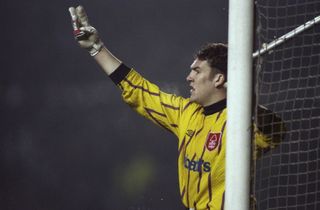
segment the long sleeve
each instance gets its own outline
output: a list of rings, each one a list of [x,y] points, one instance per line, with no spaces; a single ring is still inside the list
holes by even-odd
[[[179,126],[183,109],[189,102],[189,100],[172,94],[165,93],[160,90],[158,86],[150,82],[144,78],[137,72],[133,69],[127,67],[122,64],[115,72],[115,73],[110,76],[113,81],[119,86],[122,91],[122,97],[125,102],[132,108],[141,115],[152,121],[158,125],[168,130],[173,133],[177,136],[179,136]]]

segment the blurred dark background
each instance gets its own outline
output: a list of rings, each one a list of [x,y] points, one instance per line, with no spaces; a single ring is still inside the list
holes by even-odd
[[[37,210],[128,209],[132,210],[157,209],[183,209],[179,196],[177,169],[177,140],[173,135],[142,118],[121,101],[119,90],[99,68],[85,50],[79,48],[73,37],[68,8],[80,4],[84,6],[89,16],[91,24],[97,28],[106,46],[118,57],[128,65],[133,67],[164,90],[188,97],[188,90],[185,80],[194,54],[200,46],[208,42],[227,42],[228,1],[197,0],[160,0],[48,1],[44,0],[16,1],[2,0],[0,17],[3,22],[1,30],[0,118],[0,210]]]

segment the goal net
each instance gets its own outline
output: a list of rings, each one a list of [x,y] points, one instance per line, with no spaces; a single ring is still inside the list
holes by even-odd
[[[256,49],[266,48],[268,43],[278,42],[281,36],[281,44],[256,55],[255,62],[255,70],[256,78],[255,91],[257,104],[263,105],[280,117],[285,125],[286,131],[280,134],[284,137],[276,148],[264,151],[254,162],[253,185],[253,193],[256,201],[255,205],[257,210],[286,209],[316,210],[320,209],[320,23],[315,22],[320,13],[320,0],[257,0],[256,5],[256,28],[255,35]],[[307,26],[311,19],[312,26],[298,33],[293,33],[291,37],[282,36],[300,26]],[[272,129],[272,125],[267,125],[268,121],[264,122],[261,117],[255,117],[255,123]]]

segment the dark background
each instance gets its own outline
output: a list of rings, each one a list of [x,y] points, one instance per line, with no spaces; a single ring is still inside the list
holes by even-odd
[[[179,196],[176,156],[177,146],[175,137],[139,116],[120,100],[120,92],[117,88],[99,68],[85,50],[80,49],[73,38],[68,7],[80,4],[85,7],[92,25],[97,28],[106,46],[118,57],[128,65],[133,67],[164,90],[188,97],[188,88],[185,81],[194,54],[205,42],[227,42],[227,1],[200,0],[154,0],[50,1],[44,0],[16,1],[2,0],[1,4],[1,35],[0,116],[0,210],[73,209],[183,209]]]

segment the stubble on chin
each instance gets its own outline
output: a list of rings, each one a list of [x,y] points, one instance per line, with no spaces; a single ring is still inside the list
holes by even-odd
[[[189,101],[195,103],[197,103],[197,101],[195,97],[191,95],[189,98]]]

